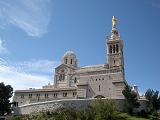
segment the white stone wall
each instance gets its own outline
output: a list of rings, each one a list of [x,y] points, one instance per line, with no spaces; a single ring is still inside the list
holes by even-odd
[[[122,91],[123,90],[125,86],[125,82],[124,77],[122,72],[117,72],[115,73],[98,74],[88,75],[80,75],[79,83],[80,81],[80,83],[87,82],[88,84],[88,86],[86,90],[87,94],[87,98],[92,98],[98,95],[101,95],[105,97],[106,98],[123,98]],[[87,71],[86,72],[87,74]],[[95,71],[94,72],[95,74]],[[78,88],[79,90],[79,87]]]
[[[57,110],[57,109],[66,107],[68,108],[72,108],[80,110],[86,108],[90,101],[95,100],[93,99],[65,99],[61,100],[57,100],[45,102],[36,103],[20,106],[19,107],[14,109],[14,114],[16,115],[20,114],[22,115],[29,114],[37,112],[53,111]],[[113,99],[115,102],[119,111],[123,111],[127,110],[124,108],[126,108],[124,102],[125,99]],[[136,109],[136,111],[139,111],[143,109],[146,110],[146,100],[140,100],[141,105],[139,109]]]
[[[56,110],[60,108],[67,107],[75,108],[76,109],[80,109],[78,110],[85,108],[88,104],[90,100],[88,99],[65,99],[61,100],[56,100],[44,102],[30,104],[26,105],[20,106],[19,107],[14,109],[14,114],[20,114],[24,115],[25,114],[29,114],[42,111],[44,112],[45,111],[52,111]]]

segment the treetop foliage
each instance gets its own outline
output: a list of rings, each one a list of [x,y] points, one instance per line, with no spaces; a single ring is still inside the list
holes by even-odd
[[[133,90],[132,92],[131,86],[128,85],[127,84],[122,92],[125,98],[126,102],[125,102],[127,110],[128,113],[132,114],[134,109],[134,108],[138,108],[140,105],[140,103],[138,101],[138,97],[137,92],[136,94]]]
[[[1,84],[0,82],[0,116],[5,114],[6,113],[10,113],[10,103],[9,99],[11,98],[13,93],[13,89],[10,85],[6,85],[2,82]]]
[[[148,100],[148,104],[147,109],[149,113],[155,112],[160,109],[160,98],[159,91],[155,91],[150,89],[149,88],[145,94],[146,99]]]

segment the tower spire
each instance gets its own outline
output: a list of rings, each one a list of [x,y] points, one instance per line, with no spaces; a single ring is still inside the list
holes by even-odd
[[[113,16],[112,19],[112,26],[111,35],[111,39],[115,39],[120,37],[117,30],[116,26],[117,24],[117,20],[115,16]]]
[[[113,16],[112,19],[112,30],[115,30],[116,28],[117,20],[115,16]]]
[[[108,37],[107,43],[108,47],[108,59],[109,67],[110,69],[114,69],[117,68],[123,72],[124,71],[124,67],[123,52],[123,42],[120,37],[118,31],[116,27],[117,23],[117,20],[115,16],[113,16],[112,19],[112,26],[111,35],[112,36]]]

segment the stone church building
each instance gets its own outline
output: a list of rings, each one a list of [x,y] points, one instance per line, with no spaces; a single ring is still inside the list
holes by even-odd
[[[112,22],[112,26],[111,35],[107,38],[106,42],[107,52],[106,51],[107,62],[107,64],[105,60],[104,64],[101,64],[89,66],[79,67],[77,62],[77,58],[73,51],[67,51],[63,56],[61,62],[61,64],[55,68],[54,81],[54,85],[50,85],[44,86],[41,89],[16,90],[14,96],[13,101],[16,101],[18,106],[34,103],[49,101],[65,99],[80,99],[95,98],[99,97],[104,98],[119,99],[123,99],[124,97],[122,93],[122,91],[127,83],[125,77],[124,64],[123,47],[123,41],[120,37],[120,36],[116,27],[116,19],[113,15]]]

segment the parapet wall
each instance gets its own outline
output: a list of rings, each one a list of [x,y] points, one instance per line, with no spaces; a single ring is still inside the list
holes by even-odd
[[[62,100],[57,100],[42,102],[29,104],[27,105],[20,106],[14,109],[14,114],[17,115],[22,115],[29,114],[37,112],[39,112],[44,111],[42,112],[49,111],[54,111],[60,108],[65,108],[63,107],[70,108],[78,109],[78,110],[86,108],[90,101],[95,100],[93,99],[64,99]],[[118,110],[121,111],[125,111],[125,108],[124,99],[113,99],[116,101]],[[141,105],[141,106],[138,110],[138,111],[142,109],[145,109],[146,107],[145,101],[140,101]]]

